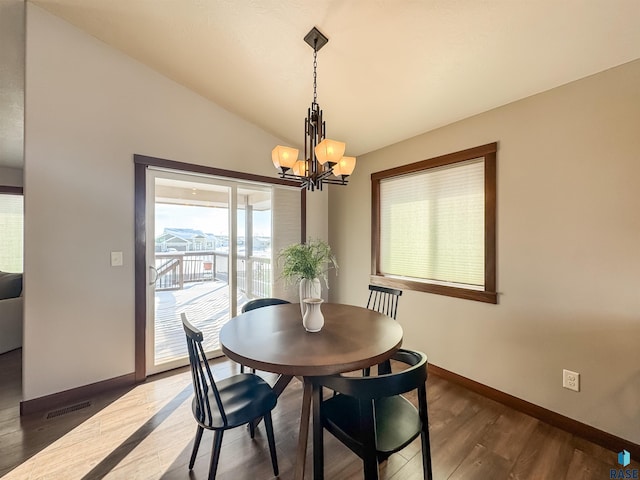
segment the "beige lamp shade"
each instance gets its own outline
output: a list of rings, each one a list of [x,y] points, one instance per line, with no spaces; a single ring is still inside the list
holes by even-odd
[[[315,154],[319,163],[324,165],[327,162],[337,163],[343,156],[345,151],[346,145],[345,143],[329,139],[323,139],[315,148]]]
[[[355,168],[356,162],[356,157],[351,157],[343,156],[339,161],[333,168],[333,174],[336,176],[346,176],[351,175]]]
[[[298,149],[277,145],[272,151],[272,159],[274,166],[278,169],[282,168],[289,169],[293,167],[297,160],[298,156]]]
[[[292,168],[293,173],[298,176],[305,176],[306,174],[305,168],[307,163],[303,160],[299,160],[297,161],[296,161]]]

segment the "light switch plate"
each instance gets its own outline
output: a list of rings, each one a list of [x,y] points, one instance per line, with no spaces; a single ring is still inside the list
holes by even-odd
[[[111,252],[111,265],[112,267],[121,266],[123,265],[123,252]]]

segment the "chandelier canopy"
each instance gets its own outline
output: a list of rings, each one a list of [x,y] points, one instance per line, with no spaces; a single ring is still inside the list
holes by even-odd
[[[323,119],[323,113],[317,101],[317,53],[329,40],[315,26],[303,39],[314,49],[313,76],[313,99],[305,120],[305,139],[304,156],[302,160],[298,159],[299,149],[278,145],[272,151],[272,160],[281,177],[298,181],[301,187],[312,191],[316,189],[322,190],[323,184],[333,184],[346,185],[348,176],[352,174],[356,163],[356,158],[344,156],[346,146],[344,142],[329,139],[325,137],[326,125]]]

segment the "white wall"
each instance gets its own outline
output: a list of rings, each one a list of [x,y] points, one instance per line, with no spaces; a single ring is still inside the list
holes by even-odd
[[[23,381],[24,401],[134,372],[134,153],[276,177],[270,158],[270,150],[281,141],[89,36],[32,4],[27,5],[25,196],[25,326]],[[124,251],[124,267],[114,268],[109,266],[109,251]],[[318,215],[327,218],[326,209]]]
[[[499,141],[497,158],[498,186],[497,278],[500,304],[494,305],[405,290],[397,316],[405,331],[405,346],[426,351],[431,363],[631,441],[640,444],[640,180],[640,60],[497,109],[360,157],[349,187],[331,189],[329,205],[329,228],[331,244],[336,251],[342,269],[331,290],[331,300],[362,305],[366,301],[371,249],[360,240],[360,232],[370,232],[370,173],[495,141]],[[581,372],[582,391],[577,393],[561,388],[562,368]]]
[[[328,189],[321,191],[307,192],[306,199],[307,197],[307,238],[320,239],[327,241],[329,237],[328,228]]]

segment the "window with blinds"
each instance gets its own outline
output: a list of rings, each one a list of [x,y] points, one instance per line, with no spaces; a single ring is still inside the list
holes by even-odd
[[[23,202],[23,195],[0,194],[0,236],[0,271],[16,273],[21,273],[23,270],[23,227],[24,223]]]
[[[372,174],[373,207],[372,234],[373,259],[372,282],[495,303],[495,161],[496,143]]]

